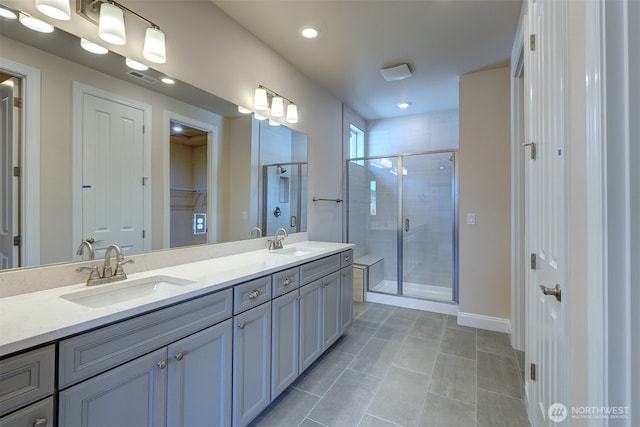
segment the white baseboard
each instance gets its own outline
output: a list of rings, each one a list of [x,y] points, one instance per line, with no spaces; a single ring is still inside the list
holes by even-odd
[[[458,312],[458,316],[457,321],[458,325],[471,327],[504,333],[511,334],[511,324],[509,319],[493,317],[470,313]]]
[[[458,305],[452,303],[431,301],[411,298],[384,294],[373,292],[366,292],[365,299],[368,302],[372,302],[420,310],[453,315],[458,314]]]

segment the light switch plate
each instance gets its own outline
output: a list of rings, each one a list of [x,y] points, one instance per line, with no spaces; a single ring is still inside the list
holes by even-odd
[[[467,216],[467,224],[470,225],[475,225],[476,223],[476,217],[475,213],[468,213]]]

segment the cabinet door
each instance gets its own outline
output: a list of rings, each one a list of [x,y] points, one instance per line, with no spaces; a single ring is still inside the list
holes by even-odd
[[[271,343],[271,302],[268,302],[234,317],[233,368],[233,426],[245,426],[262,411],[270,402]]]
[[[223,426],[231,426],[231,398],[232,318],[197,333],[168,346],[167,425],[172,426],[196,427],[208,425]]]
[[[341,324],[341,333],[342,335],[351,324],[353,319],[353,267],[349,266],[341,269],[340,284],[340,296],[341,314],[340,318]]]
[[[148,354],[60,392],[59,397],[59,426],[89,426],[93,427],[134,426],[165,426],[167,368],[166,347]]]
[[[300,300],[299,304],[300,314],[300,328],[299,332],[300,346],[300,373],[310,366],[322,353],[323,310],[322,305],[322,279],[321,279],[300,288]]]
[[[298,292],[290,292],[272,301],[272,355],[271,378],[271,399],[272,401],[296,379],[299,373],[298,365],[299,361],[299,348],[298,344],[299,330],[299,311]]]
[[[323,342],[322,351],[324,351],[339,338],[341,333],[340,318],[341,307],[340,304],[340,274],[337,272],[323,278],[322,292],[323,308]]]

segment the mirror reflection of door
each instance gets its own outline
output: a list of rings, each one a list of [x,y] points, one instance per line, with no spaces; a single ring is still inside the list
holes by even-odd
[[[173,120],[170,123],[170,248],[208,243],[209,218],[207,208],[208,187],[207,183],[208,171],[208,147],[209,133],[180,122]]]
[[[20,241],[20,175],[19,170],[21,149],[20,144],[20,113],[21,109],[20,92],[20,79],[6,74],[0,73],[0,204],[0,269],[15,268],[21,266],[19,249]]]

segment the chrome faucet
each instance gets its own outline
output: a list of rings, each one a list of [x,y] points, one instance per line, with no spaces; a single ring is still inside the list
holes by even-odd
[[[86,248],[88,252],[89,260],[93,260],[94,258],[94,250],[92,244],[93,242],[88,239],[87,240],[83,240],[79,246],[76,253],[79,256],[83,256],[84,252],[85,247]]]
[[[269,240],[268,242],[269,246],[268,245],[268,250],[273,250],[282,249],[283,247],[283,243],[284,238],[288,237],[288,234],[285,228],[278,228],[275,233],[274,236],[273,240]],[[284,235],[280,238],[277,237],[281,234],[280,231]]]
[[[254,231],[256,231],[256,238],[261,238],[262,236],[262,230],[261,228],[256,226],[251,229],[249,233],[249,236],[252,236]]]
[[[105,252],[104,264],[101,275],[98,266],[88,267],[79,267],[77,271],[90,270],[90,275],[87,281],[87,286],[91,286],[123,280],[127,278],[125,271],[124,273],[123,265],[129,263],[134,263],[133,259],[125,260],[118,245],[110,245]],[[116,266],[115,271],[112,272],[110,261],[112,251],[116,251]]]

